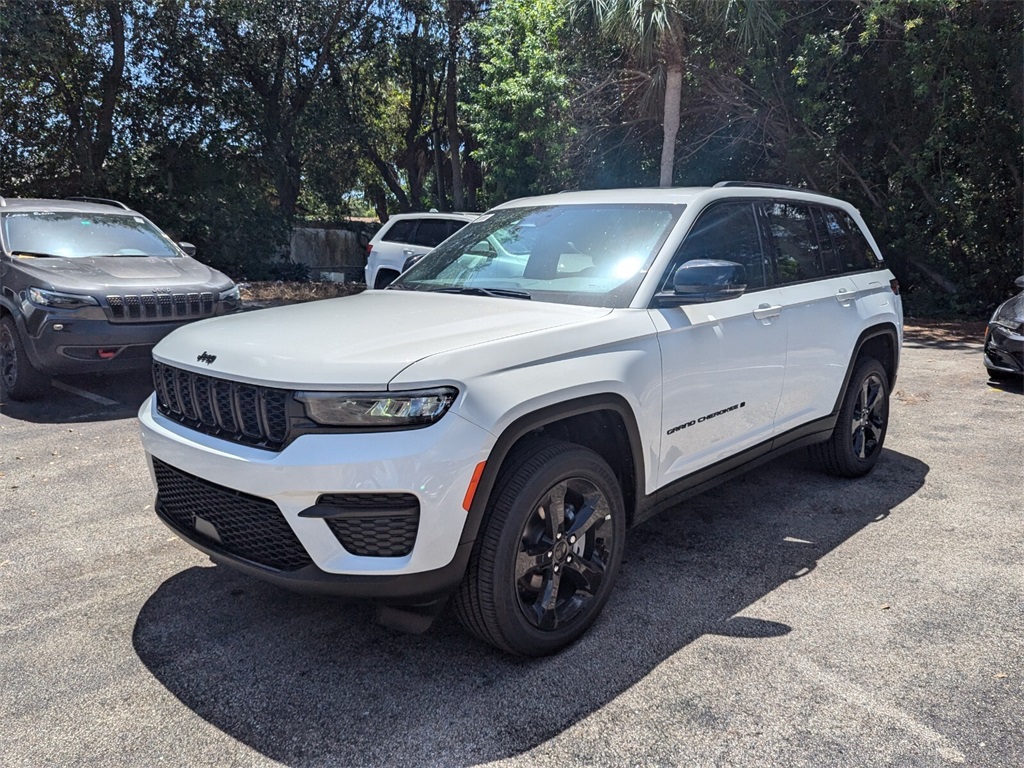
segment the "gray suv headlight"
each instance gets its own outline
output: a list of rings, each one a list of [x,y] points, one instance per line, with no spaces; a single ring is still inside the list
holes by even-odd
[[[39,306],[71,310],[79,309],[88,306],[98,306],[98,302],[94,297],[87,295],[57,292],[34,287],[30,287],[27,292],[30,301]]]
[[[447,412],[459,392],[454,388],[444,387],[434,389],[404,392],[358,393],[296,392],[296,399],[304,403],[306,412],[310,419],[321,425],[344,427],[388,427],[421,426],[436,422]]]
[[[240,297],[239,287],[236,284],[227,289],[220,291],[217,299],[222,302],[237,302]]]

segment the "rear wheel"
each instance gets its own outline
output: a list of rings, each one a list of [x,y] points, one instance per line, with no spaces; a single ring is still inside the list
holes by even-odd
[[[31,363],[26,353],[14,319],[7,314],[0,318],[0,399],[23,400],[37,399],[45,393],[46,379]]]
[[[481,639],[511,653],[534,657],[550,654],[578,639],[597,618],[613,587],[623,552],[626,520],[620,485],[608,464],[597,453],[569,442],[534,441],[517,451],[498,480],[455,603],[456,611],[463,624]]]
[[[868,473],[876,462],[882,449],[887,429],[889,405],[889,385],[887,375],[882,365],[875,358],[864,358],[857,364],[844,396],[836,426],[830,439],[824,443],[811,447],[811,454],[824,469],[833,474],[844,477],[859,477]]]

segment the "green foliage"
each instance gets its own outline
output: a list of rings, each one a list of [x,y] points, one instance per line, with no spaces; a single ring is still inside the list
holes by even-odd
[[[562,38],[567,25],[557,0],[496,0],[485,18],[472,27],[471,32],[478,48],[479,64],[479,83],[464,108],[479,147],[474,154],[484,168],[486,199],[493,203],[527,195],[555,191],[561,187],[568,175],[563,159],[565,146],[574,131],[566,119],[569,103],[566,93],[568,84],[561,51]]]
[[[906,286],[908,311],[939,315],[984,315],[1021,268],[1022,218],[1021,147],[1022,83],[1020,44],[1024,30],[1024,8],[1019,4],[928,0],[924,2],[878,2],[852,14],[850,7],[809,15],[793,25],[804,34],[794,37],[789,57],[792,73],[787,96],[794,120],[789,170],[802,169],[807,181],[858,202]]]
[[[122,199],[198,249],[200,257],[242,279],[283,275],[292,222],[447,206],[453,196],[452,141],[463,163],[468,205],[481,184],[480,208],[514,197],[569,188],[649,185],[659,175],[666,72],[672,61],[682,65],[681,126],[675,149],[675,183],[711,184],[725,177],[802,184],[851,200],[861,209],[904,286],[908,310],[915,314],[984,316],[1022,271],[1024,70],[1020,65],[1024,4],[975,0],[876,0],[860,3],[745,0],[494,0],[489,5],[465,0],[165,0],[0,0],[0,194],[53,197],[91,193]],[[450,61],[456,64],[461,104],[452,127],[445,100]],[[593,20],[611,34],[596,35]]]

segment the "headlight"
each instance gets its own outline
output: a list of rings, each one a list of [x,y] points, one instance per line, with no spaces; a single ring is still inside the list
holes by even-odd
[[[57,292],[33,287],[29,287],[28,292],[28,297],[31,302],[40,306],[71,310],[79,309],[88,306],[98,306],[98,302],[93,296]]]
[[[307,415],[318,424],[343,427],[398,427],[427,425],[438,421],[448,410],[458,394],[454,388],[445,387],[436,389],[406,392],[358,393],[298,392],[295,397],[304,404]]]
[[[1000,316],[998,312],[989,320],[989,325],[997,325],[1015,334],[1021,334],[1024,329],[1024,323],[1011,316]]]
[[[233,285],[228,289],[221,291],[218,296],[218,300],[222,302],[237,302],[240,297],[239,287],[237,285]]]

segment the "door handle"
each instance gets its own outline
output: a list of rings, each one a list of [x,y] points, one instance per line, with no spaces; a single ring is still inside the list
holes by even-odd
[[[755,309],[753,311],[753,315],[756,319],[765,320],[780,316],[782,308],[781,305],[772,305],[765,303],[760,305]]]
[[[403,254],[407,257],[414,255],[415,255],[415,251],[411,249],[405,249],[403,250]]]
[[[844,306],[849,306],[854,298],[854,293],[851,292],[844,288],[839,288],[835,295],[836,298],[839,303]]]

